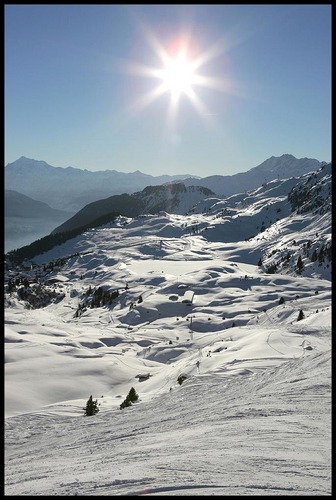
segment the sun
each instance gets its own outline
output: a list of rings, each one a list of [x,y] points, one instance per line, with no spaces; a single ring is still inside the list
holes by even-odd
[[[209,122],[209,116],[217,114],[210,112],[197,93],[197,88],[201,86],[221,91],[230,92],[231,84],[228,79],[220,79],[200,74],[199,70],[207,63],[224,52],[224,45],[220,41],[215,43],[205,50],[200,50],[190,33],[179,34],[164,43],[160,42],[150,29],[142,29],[146,40],[159,60],[159,65],[155,67],[133,63],[126,63],[123,69],[132,74],[158,79],[158,84],[135,102],[131,107],[132,110],[140,111],[165,94],[170,95],[170,103],[168,113],[168,118],[174,121],[182,100],[187,99],[202,118]]]
[[[186,54],[182,51],[174,58],[169,58],[165,61],[163,69],[161,71],[161,75],[163,87],[163,90],[170,92],[172,97],[175,99],[179,99],[183,94],[187,95],[191,95],[193,88],[193,84],[197,84],[197,76],[193,65],[187,58]]]

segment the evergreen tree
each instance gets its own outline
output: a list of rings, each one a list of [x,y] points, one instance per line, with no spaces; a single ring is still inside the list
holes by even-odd
[[[124,409],[126,407],[132,406],[130,405],[132,404],[127,397],[126,398],[120,405],[120,409]]]
[[[303,269],[303,264],[301,256],[299,256],[298,259],[297,264],[298,272],[301,273]]]
[[[183,375],[180,375],[177,379],[178,382],[181,386],[183,382],[185,379],[186,381],[187,376]]]
[[[314,250],[311,257],[311,261],[314,262],[318,259],[316,258],[318,258],[316,249],[314,249]]]
[[[90,395],[90,397],[87,402],[86,404],[86,408],[84,408],[85,412],[85,416],[90,416],[94,415],[99,412],[99,410],[97,400],[95,401],[92,400],[92,395]]]
[[[318,254],[318,259],[320,263],[324,262],[324,247],[323,244]]]
[[[8,293],[10,293],[11,294],[14,290],[15,292],[16,287],[14,282],[10,279],[8,281]]]
[[[121,403],[120,408],[121,409],[131,406],[132,404],[133,403],[137,401],[139,397],[134,388],[132,387],[129,392],[125,400]]]
[[[134,388],[132,387],[129,392],[128,397],[129,399],[132,403],[137,401],[139,397]]]
[[[304,314],[302,310],[300,310],[299,313],[297,320],[298,321],[302,320],[304,318]]]

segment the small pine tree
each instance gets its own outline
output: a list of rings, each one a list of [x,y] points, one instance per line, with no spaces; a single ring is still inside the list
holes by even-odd
[[[314,262],[318,259],[316,258],[318,258],[316,249],[314,249],[314,250],[311,257],[311,261]]]
[[[297,264],[298,272],[301,273],[303,269],[303,264],[301,256],[299,256],[298,259]]]
[[[178,382],[181,386],[183,382],[183,381],[188,377],[184,375],[180,375],[177,379]]]
[[[126,398],[120,405],[120,409],[124,409],[126,407],[132,406],[130,405],[132,404],[127,397]]]
[[[139,399],[139,397],[137,393],[133,387],[132,387],[129,392],[127,396],[123,402],[121,403],[120,408],[121,409],[125,408],[130,406]]]
[[[129,392],[128,396],[129,400],[133,403],[137,401],[139,397],[137,393],[133,387],[132,387]]]
[[[283,304],[285,301],[285,300],[282,296],[279,300],[279,305]]]
[[[324,246],[322,246],[318,254],[318,259],[320,263],[324,262],[325,254],[324,250]]]
[[[258,262],[258,266],[262,266],[262,259],[260,258]]]
[[[90,416],[94,415],[99,412],[99,410],[97,400],[95,401],[92,400],[92,395],[90,395],[90,397],[87,402],[86,404],[86,408],[84,408],[85,412],[85,416]]]
[[[304,314],[302,310],[300,310],[299,313],[297,320],[298,321],[302,320],[304,318]]]

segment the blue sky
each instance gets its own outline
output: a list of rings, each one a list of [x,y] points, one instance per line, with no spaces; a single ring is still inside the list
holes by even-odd
[[[331,161],[331,5],[271,5],[86,5],[22,5],[5,5],[5,165],[23,156],[45,161],[56,167],[70,166],[94,171],[109,169],[125,172],[141,171],[151,175],[188,173],[204,177],[210,175],[231,175],[249,170],[271,156],[279,156],[285,153],[327,161]],[[161,55],[165,50],[173,60],[183,40],[188,42],[187,62],[199,61],[195,73],[208,79],[191,85],[194,99],[183,89],[172,109],[170,87],[155,98],[155,92],[164,80],[141,72],[138,68],[162,70],[164,65]],[[146,106],[144,96],[150,97]]]

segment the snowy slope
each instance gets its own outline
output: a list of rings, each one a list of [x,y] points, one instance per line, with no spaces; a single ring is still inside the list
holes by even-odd
[[[214,193],[208,189],[200,186],[191,186],[185,187],[184,183],[173,183],[159,186],[148,186],[140,192],[113,196],[89,204],[75,214],[75,215],[53,230],[52,233],[70,231],[74,229],[91,223],[99,217],[103,217],[107,214],[114,213],[129,217],[134,217],[143,214],[154,214],[161,211],[166,211],[170,213],[184,214],[191,210],[195,204]]]
[[[92,417],[70,416],[52,410],[6,419],[6,495],[91,495],[245,495],[331,495],[331,459],[330,352],[308,353],[265,371],[254,374],[246,370],[230,380],[220,375],[194,375],[184,383],[150,401],[142,401],[125,410],[104,410],[105,398],[99,398],[101,412]]]
[[[134,218],[119,217],[115,222],[88,231],[33,259],[35,268],[25,270],[14,268],[6,269],[5,348],[5,495],[155,495],[159,494],[176,495],[331,495],[331,264],[327,250],[331,242],[331,211],[320,208],[300,213],[292,208],[286,194],[291,187],[288,179],[227,200],[212,198],[200,203],[190,215],[162,213]],[[85,418],[83,409],[90,395],[99,402],[99,414]],[[140,400],[129,408],[119,408],[132,386],[137,392]],[[50,302],[42,308],[26,308],[34,296]],[[313,249],[323,250],[323,259],[312,260]],[[20,276],[30,282],[7,288]],[[300,272],[297,264],[299,255],[304,263]],[[104,303],[99,291],[109,297]],[[186,377],[181,386],[177,378]],[[328,187],[324,198],[328,204]]]

